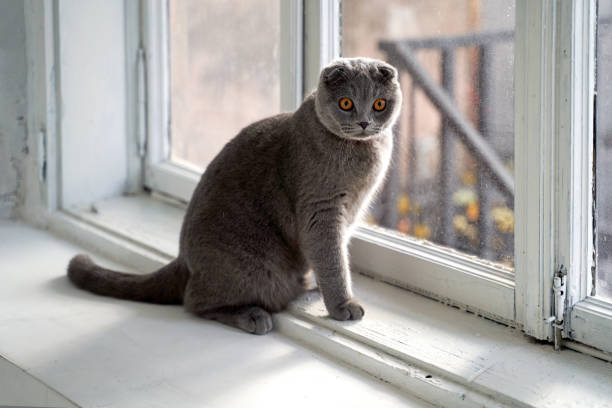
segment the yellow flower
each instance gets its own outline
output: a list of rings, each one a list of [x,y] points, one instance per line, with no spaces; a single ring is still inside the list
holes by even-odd
[[[459,234],[468,238],[473,245],[477,245],[478,235],[478,231],[476,227],[472,224],[468,223],[468,221],[466,217],[462,215],[458,215],[453,218],[453,225],[455,229]]]
[[[431,231],[430,227],[424,224],[417,224],[414,226],[414,230],[413,234],[416,238],[425,239],[429,239],[431,235]]]
[[[496,207],[491,210],[491,214],[494,221],[497,229],[501,232],[506,233],[514,233],[514,216],[513,212],[509,207],[504,206],[502,207]]]
[[[398,213],[402,216],[404,216],[410,211],[411,207],[411,202],[409,196],[405,194],[403,194],[398,197],[397,204],[397,209]]]
[[[456,215],[453,219],[453,225],[456,231],[461,232],[465,231],[468,225],[468,222],[465,216],[461,215]]]

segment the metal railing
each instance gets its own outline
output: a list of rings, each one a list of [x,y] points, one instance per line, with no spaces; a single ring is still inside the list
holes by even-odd
[[[454,188],[458,185],[455,169],[455,143],[459,140],[477,162],[477,192],[480,215],[477,222],[479,244],[475,251],[480,257],[492,259],[491,240],[494,233],[494,227],[491,215],[491,182],[503,196],[509,207],[513,208],[514,186],[513,176],[487,138],[490,128],[489,116],[483,103],[478,104],[478,128],[461,112],[453,100],[455,57],[458,48],[474,47],[478,49],[478,92],[480,101],[490,97],[491,87],[490,67],[492,46],[513,41],[514,35],[513,31],[489,32],[450,37],[417,39],[396,41],[380,41],[379,48],[387,55],[387,60],[401,72],[409,73],[412,81],[409,91],[408,139],[409,143],[409,166],[410,178],[416,171],[415,132],[415,97],[417,89],[421,89],[442,117],[438,178],[439,210],[439,227],[434,241],[447,246],[455,247],[456,237],[453,221],[455,214],[452,197]],[[389,175],[380,200],[382,212],[379,222],[384,226],[395,228],[399,219],[396,209],[398,182],[397,168],[400,151],[396,147]],[[441,84],[436,82],[417,59],[416,52],[423,49],[436,50],[441,54],[440,64]],[[400,137],[398,125],[395,134],[396,142]]]

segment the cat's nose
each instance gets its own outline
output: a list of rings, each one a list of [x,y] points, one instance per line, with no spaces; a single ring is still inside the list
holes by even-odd
[[[369,124],[369,122],[359,122],[359,124],[362,128],[363,129],[365,130],[368,126]]]

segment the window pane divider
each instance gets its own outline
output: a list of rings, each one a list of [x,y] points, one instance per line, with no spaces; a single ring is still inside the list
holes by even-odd
[[[612,314],[607,303],[589,297],[592,292],[592,271],[594,265],[593,202],[593,140],[596,6],[594,0],[582,2],[531,1],[519,0],[517,6],[515,128],[516,185],[515,222],[516,292],[517,319],[526,333],[537,338],[551,341],[553,337],[551,318],[555,313],[551,286],[553,274],[563,266],[568,270],[563,336],[610,351],[612,347],[610,336],[602,336],[601,331],[612,326]]]
[[[594,76],[583,74],[592,72],[592,32],[594,1],[572,2],[516,0],[515,68],[515,274],[501,267],[443,248],[366,227],[358,227],[352,241],[351,253],[354,266],[390,282],[521,328],[528,334],[539,339],[552,340],[551,324],[547,320],[552,314],[552,276],[562,262],[569,270],[570,305],[587,300],[590,289],[585,272],[591,265],[592,225],[585,217],[590,217],[592,150],[592,112],[590,87]],[[145,168],[145,184],[153,189],[188,201],[199,178],[199,173],[169,161],[169,73],[167,0],[141,3],[145,17],[143,23],[147,70],[147,164]],[[317,83],[320,68],[340,54],[340,3],[336,0],[329,2],[295,0],[281,5],[281,18],[285,23],[281,45],[282,83],[282,110],[289,110],[300,102],[303,93],[311,91]],[[588,310],[587,303],[577,311]]]
[[[556,210],[555,189],[555,155],[556,133],[555,122],[557,105],[555,101],[556,84],[555,67],[557,55],[557,18],[557,1],[540,1],[516,0],[515,66],[515,236],[516,318],[523,326],[524,332],[538,339],[552,339],[551,325],[545,319],[552,314],[552,278],[555,267],[554,250],[556,243],[554,216]]]
[[[145,48],[147,91],[147,167],[168,160],[170,152],[170,89],[169,78],[170,70],[168,38],[169,21],[167,0],[145,1],[141,2],[144,17],[143,22],[143,36],[142,40]],[[145,184],[149,184],[149,172],[145,170]]]
[[[560,32],[559,61],[557,65],[559,80],[559,114],[557,122],[558,143],[557,198],[559,209],[556,220],[558,240],[556,251],[556,263],[565,265],[568,271],[567,280],[566,312],[562,332],[563,338],[570,338],[612,354],[612,303],[591,297],[594,293],[592,275],[595,271],[595,247],[593,199],[594,183],[594,141],[596,10],[596,0],[588,0],[583,2],[563,2],[559,4]]]
[[[280,4],[281,12],[280,19],[281,38],[280,51],[281,55],[280,60],[281,67],[280,71],[281,91],[281,109],[284,111],[293,111],[301,104],[303,96],[303,43],[302,39],[304,34],[303,25],[303,0],[281,0]]]
[[[559,201],[561,209],[558,222],[560,240],[558,250],[559,263],[568,266],[568,306],[570,307],[587,298],[592,292],[591,268],[595,267],[594,256],[593,206],[594,132],[595,47],[595,33],[596,9],[594,0],[580,2],[569,2],[562,9],[563,24],[570,26],[572,30],[563,30],[567,52],[562,52],[559,67],[562,73],[563,83],[561,101],[567,100],[559,117],[559,162],[566,164],[558,166],[560,174]]]
[[[341,41],[340,0],[308,0],[304,2],[304,28],[305,32],[304,47],[304,92],[306,96],[315,89],[318,83],[320,71],[323,67],[334,59],[340,57],[341,53]]]

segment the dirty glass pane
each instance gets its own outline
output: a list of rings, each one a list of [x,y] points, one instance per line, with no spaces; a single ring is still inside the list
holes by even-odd
[[[396,137],[395,157],[386,185],[366,220],[372,224],[433,242],[512,267],[514,222],[513,195],[501,180],[512,180],[514,148],[513,119],[513,87],[514,1],[505,0],[353,0],[342,2],[342,55],[348,57],[365,56],[383,59],[395,65],[401,73],[404,102]],[[467,121],[472,131],[447,118],[452,115],[437,108],[427,93],[440,88],[453,103],[452,111]],[[426,73],[424,81],[413,80],[414,72],[408,69],[408,58]],[[479,139],[489,145],[491,155],[475,148],[474,139]]]
[[[612,298],[612,185],[609,181],[612,170],[612,117],[609,113],[612,109],[612,0],[599,0],[597,47],[597,84],[595,148],[596,152],[596,208],[597,244],[597,278],[595,286],[595,295],[604,297]]]
[[[280,61],[279,57],[280,37],[280,0],[171,0],[169,4],[170,31],[169,36],[171,83],[171,159],[204,168],[228,141],[236,135],[241,128],[255,121],[280,112]]]

